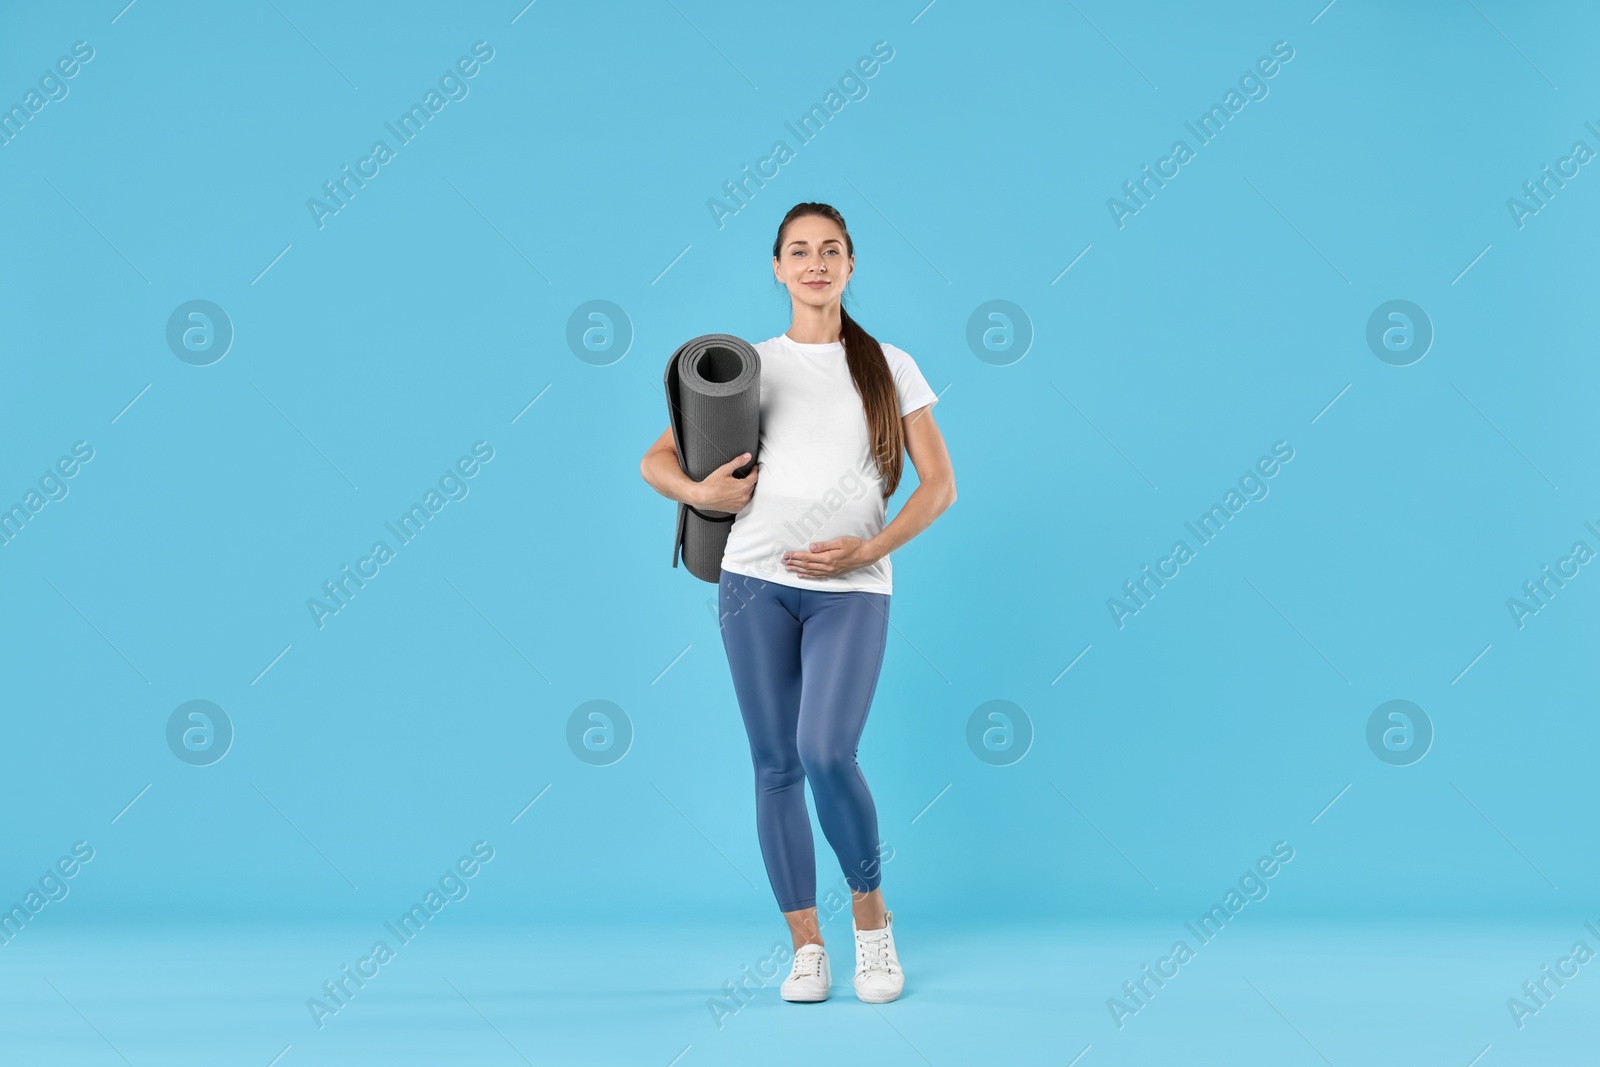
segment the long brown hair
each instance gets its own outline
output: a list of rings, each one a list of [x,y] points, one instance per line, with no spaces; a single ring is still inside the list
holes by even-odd
[[[846,351],[847,364],[855,388],[862,401],[867,422],[872,453],[884,487],[884,497],[893,496],[902,475],[905,438],[893,376],[880,344],[845,311],[841,300],[841,339]],[[791,207],[780,224],[773,248],[773,259],[779,257],[785,230],[793,219],[810,215],[822,216],[836,223],[843,234],[848,256],[853,256],[853,243],[842,215],[831,204],[803,202]]]

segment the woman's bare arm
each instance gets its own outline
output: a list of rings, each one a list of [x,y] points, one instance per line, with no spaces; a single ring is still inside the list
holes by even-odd
[[[750,459],[748,453],[734,457],[697,483],[679,465],[672,430],[670,425],[647,451],[641,461],[640,468],[643,479],[662,496],[705,510],[735,513],[743,509],[756,487],[759,468],[754,466],[745,478],[737,478],[731,473]]]
[[[679,466],[671,427],[668,427],[646,452],[641,461],[641,474],[645,481],[660,494],[676,501],[698,506],[701,486],[687,475]]]
[[[930,404],[903,417],[907,451],[917,472],[919,484],[894,517],[869,543],[874,559],[880,559],[906,543],[929,526],[957,497],[952,465],[942,434],[934,422]]]

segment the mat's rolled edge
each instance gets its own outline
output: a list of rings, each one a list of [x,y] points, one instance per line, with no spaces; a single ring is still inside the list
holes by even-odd
[[[676,457],[680,468],[687,473],[685,458],[680,440],[676,372],[680,349],[674,351],[664,372],[663,383],[669,409],[669,422],[672,432]],[[672,551],[672,568],[677,569],[686,526],[686,505],[680,501],[677,507],[674,541]]]

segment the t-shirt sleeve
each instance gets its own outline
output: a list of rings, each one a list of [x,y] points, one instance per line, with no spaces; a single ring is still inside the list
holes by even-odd
[[[938,397],[931,388],[912,357],[895,346],[884,344],[882,348],[894,378],[902,417],[925,406],[937,403]]]

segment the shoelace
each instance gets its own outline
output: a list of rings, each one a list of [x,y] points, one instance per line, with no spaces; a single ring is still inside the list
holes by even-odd
[[[797,953],[792,967],[791,978],[806,976],[822,977],[822,969],[823,955],[820,951],[812,953]]]
[[[861,973],[877,971],[892,973],[892,967],[889,961],[887,934],[883,932],[882,936],[857,937],[858,956]],[[878,934],[880,931],[867,931],[868,934]]]

